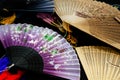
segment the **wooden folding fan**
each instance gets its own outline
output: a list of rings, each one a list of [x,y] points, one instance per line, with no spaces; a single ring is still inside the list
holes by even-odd
[[[120,80],[120,53],[117,51],[112,49],[112,48],[100,46],[84,46],[82,47],[77,47],[76,50],[80,59],[81,62],[88,78],[88,80]]]
[[[119,14],[120,16],[120,11],[118,9],[111,6],[110,5],[103,2],[94,1],[90,1],[84,0],[86,1],[80,0],[55,0],[55,10],[59,17],[64,21],[68,23],[85,32],[105,42],[119,49],[120,49],[120,18]]]

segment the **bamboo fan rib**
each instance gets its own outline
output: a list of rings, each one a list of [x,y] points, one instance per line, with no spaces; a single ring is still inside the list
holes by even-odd
[[[120,19],[119,14],[120,16],[120,11],[117,9],[111,6],[110,5],[103,2],[93,1],[87,2],[89,1],[78,0],[80,1],[76,0],[70,0],[72,1],[64,0],[55,0],[55,10],[59,17],[64,21],[68,23],[85,32],[105,42],[119,49],[120,49],[120,36],[119,38],[120,34]]]
[[[54,0],[55,5],[55,9],[57,13],[58,13],[61,18],[62,14],[65,15],[66,12],[66,15],[73,15],[77,12],[78,12],[84,15],[88,15],[90,17],[95,17],[108,16],[120,14],[119,10],[113,7],[108,4],[104,3],[105,2],[92,1],[88,3],[88,0],[83,1],[85,0]],[[60,13],[61,11],[61,15]],[[81,17],[83,17],[82,15]]]
[[[89,80],[120,80],[120,53],[108,47],[96,46],[85,46],[81,47],[77,47],[76,50],[80,59],[84,69]]]
[[[119,15],[114,18],[119,22],[120,22],[120,15]]]

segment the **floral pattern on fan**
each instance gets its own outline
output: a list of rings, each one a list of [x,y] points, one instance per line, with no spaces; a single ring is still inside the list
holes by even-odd
[[[13,24],[9,25],[4,25],[4,27],[1,26],[0,33],[0,39],[2,42],[5,48],[7,48],[11,46],[20,46],[29,47],[33,49],[38,52],[40,56],[41,56],[43,60],[44,66],[43,72],[49,74],[65,78],[73,80],[79,80],[80,78],[80,66],[78,58],[72,46],[67,42],[65,38],[64,38],[56,32],[50,29],[36,26],[33,27],[32,25],[28,24]]]

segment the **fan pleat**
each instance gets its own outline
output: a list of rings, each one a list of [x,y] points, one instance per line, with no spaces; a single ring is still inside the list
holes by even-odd
[[[119,80],[120,78],[120,57],[119,52],[113,49],[108,47],[96,46],[86,46],[82,47],[77,47],[76,49],[82,64],[85,71],[89,80],[97,80],[95,79],[100,80]]]
[[[64,21],[89,34],[110,45],[119,49],[120,49],[120,44],[119,46],[120,40],[119,42],[120,38],[119,40],[120,37],[119,33],[120,26],[119,19],[118,21],[120,13],[120,11],[119,10],[111,6],[110,5],[103,2],[95,1],[81,0],[77,1],[79,0],[55,0],[55,10],[59,17]],[[118,18],[117,20],[116,18],[117,18]]]
[[[58,76],[59,75],[63,77],[63,78],[67,77],[69,80],[69,76],[71,76],[71,79],[74,80],[79,80],[81,78],[76,78],[77,75],[78,77],[79,73],[75,75],[76,74],[68,72],[64,73],[60,71],[59,71],[58,75],[54,70],[53,72],[55,76]],[[45,72],[50,73],[52,72],[49,70],[45,70]]]
[[[29,50],[34,51],[38,53],[39,57],[41,57],[43,61],[43,73],[45,73],[56,76],[61,77],[72,80],[79,80],[80,78],[80,64],[76,53],[72,46],[60,35],[52,30],[47,28],[46,26],[46,28],[30,25],[32,24],[11,24],[9,25],[1,26],[0,33],[0,39],[6,49],[10,47],[10,50],[8,49],[8,53],[7,51],[8,55],[10,51],[11,54],[11,59],[13,63],[14,64],[19,67],[34,71],[35,70],[35,71],[39,70],[40,64],[41,66],[40,62],[36,62],[40,59],[36,58],[32,52],[29,52]],[[25,48],[31,48],[28,50],[28,54],[26,51],[26,55],[22,54],[23,53]],[[22,48],[24,49],[22,50],[17,49],[18,46]],[[13,46],[15,47],[14,50],[16,50],[12,52]],[[35,67],[36,69],[34,69]],[[13,57],[14,56],[16,57]],[[19,58],[20,57],[22,58]]]

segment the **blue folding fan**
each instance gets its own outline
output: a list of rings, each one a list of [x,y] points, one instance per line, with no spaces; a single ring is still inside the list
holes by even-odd
[[[0,58],[0,73],[2,73],[7,67],[10,63],[10,62],[7,56],[4,56]]]
[[[30,11],[35,12],[53,12],[54,6],[54,0],[4,0],[0,2],[0,3],[4,4],[3,5],[2,4],[3,8],[6,8],[12,11],[28,11],[32,12]]]

